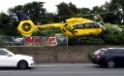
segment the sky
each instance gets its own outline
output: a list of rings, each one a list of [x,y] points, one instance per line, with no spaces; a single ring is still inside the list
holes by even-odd
[[[62,2],[69,3],[71,2],[72,3],[75,5],[76,5],[77,9],[78,8],[84,7],[92,9],[93,6],[99,6],[105,3],[107,1],[108,2],[111,0],[0,0],[0,12],[6,12],[7,13],[8,8],[13,8],[15,6],[19,5],[23,5],[30,2],[36,1],[41,2],[45,2],[44,7],[47,11],[48,12],[54,12],[54,14],[57,10],[56,5],[57,5]]]

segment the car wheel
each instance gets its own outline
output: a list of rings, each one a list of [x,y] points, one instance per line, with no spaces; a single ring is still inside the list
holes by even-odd
[[[108,60],[107,63],[107,67],[110,68],[114,68],[115,66],[115,62],[112,60]]]
[[[19,61],[18,66],[19,69],[27,69],[28,67],[28,63],[26,61],[22,60],[23,61]]]

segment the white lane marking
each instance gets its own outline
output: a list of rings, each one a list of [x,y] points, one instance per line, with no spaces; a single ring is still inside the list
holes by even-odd
[[[9,72],[30,72],[30,70],[1,70],[0,68],[0,72],[4,72],[2,73]]]

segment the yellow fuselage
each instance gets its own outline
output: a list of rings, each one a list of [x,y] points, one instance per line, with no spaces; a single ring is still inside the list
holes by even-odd
[[[31,36],[34,31],[38,29],[39,30],[45,29],[48,28],[57,28],[61,29],[61,30],[66,36],[71,37],[84,36],[93,35],[97,35],[103,32],[103,28],[100,27],[96,28],[92,28],[94,27],[88,28],[84,27],[85,25],[86,24],[95,22],[93,21],[88,19],[80,18],[69,18],[71,19],[67,19],[66,22],[67,23],[55,23],[49,24],[39,25],[35,25],[31,20],[27,20],[21,21],[18,27],[18,31],[24,36]],[[80,23],[83,28],[74,28],[76,27],[80,25]]]

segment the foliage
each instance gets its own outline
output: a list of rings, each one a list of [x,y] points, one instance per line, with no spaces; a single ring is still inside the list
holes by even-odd
[[[34,36],[55,36],[55,34],[60,33],[62,33],[60,29],[54,28],[47,28],[49,29],[40,30],[33,33]]]
[[[33,20],[33,22],[37,24],[40,23],[44,23],[45,21],[43,17],[44,16],[46,15],[46,9],[43,8],[43,4],[45,3],[42,2],[30,2],[32,3],[28,3],[24,5],[15,6],[14,8],[10,8],[9,11],[10,16],[11,15],[15,15],[20,13],[24,13],[28,15],[31,20]]]
[[[70,17],[72,17],[77,16],[78,10],[76,6],[74,4],[70,3],[68,4],[63,2],[57,5],[57,7],[58,10],[56,11],[58,12],[57,16],[59,17],[59,21],[62,21]]]
[[[69,38],[69,45],[100,45],[106,43],[98,36],[89,36],[85,37],[81,37],[73,38]]]
[[[3,47],[3,45],[5,38],[4,40],[5,37],[2,30],[0,28],[0,47]]]
[[[2,30],[5,35],[9,36],[13,36],[17,35],[17,31],[16,26],[17,28],[17,23],[15,19],[13,18],[11,17],[13,16],[10,16],[2,12],[1,14],[0,12],[0,30]]]
[[[92,11],[88,8],[78,8],[78,15],[82,16],[86,16],[90,14],[91,12]]]
[[[123,44],[124,42],[124,36],[123,38],[124,34],[124,29],[120,27],[118,27],[122,25],[117,25],[113,24],[115,25],[111,24],[105,24],[106,28],[106,30],[102,36],[102,39],[108,44]]]
[[[123,19],[124,21],[124,1],[122,0],[111,0],[108,8],[109,8],[109,11],[113,11],[115,18],[112,19],[114,19],[113,23],[122,24],[124,23]]]
[[[108,24],[103,25],[106,27],[106,31],[110,34],[112,34],[121,33],[124,29],[120,27],[119,26],[119,25],[107,23]]]

